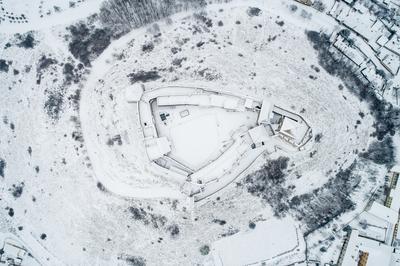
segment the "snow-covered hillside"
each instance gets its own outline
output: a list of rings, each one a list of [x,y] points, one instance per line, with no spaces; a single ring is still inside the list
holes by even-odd
[[[308,256],[323,262],[336,261],[343,236],[340,230],[365,207],[373,191],[379,190],[384,183],[385,166],[360,158],[359,153],[366,151],[373,138],[375,117],[370,112],[368,101],[362,101],[348,89],[339,77],[333,76],[320,66],[318,54],[307,37],[305,31],[334,31],[338,27],[335,21],[323,13],[293,1],[257,0],[209,4],[201,10],[187,10],[133,30],[116,39],[106,26],[100,32],[101,21],[95,16],[82,21],[88,28],[77,26],[78,20],[100,11],[100,1],[71,1],[72,5],[62,1],[14,1],[1,0],[2,18],[7,18],[6,12],[26,16],[26,24],[2,20],[0,26],[0,232],[13,234],[41,265],[213,265],[213,243],[235,233],[246,235],[261,221],[274,221],[287,215],[302,234],[307,234]],[[293,154],[280,151],[272,156],[263,155],[231,184],[199,205],[182,194],[180,184],[151,170],[145,151],[137,109],[126,102],[126,87],[142,85],[147,89],[169,85],[196,86],[237,93],[259,99],[272,98],[276,104],[301,115],[309,123],[314,135],[313,142],[304,150]],[[266,181],[262,192],[251,190],[251,183],[258,182],[270,165],[279,157],[289,157],[288,165],[280,170],[284,173],[284,180],[278,182]],[[91,48],[96,44],[96,38],[103,40],[94,54],[75,53],[73,43]],[[288,262],[283,259],[273,262],[280,266]],[[338,195],[345,186],[347,195]],[[306,256],[297,254],[296,258],[303,260]],[[321,253],[322,244],[328,252]]]

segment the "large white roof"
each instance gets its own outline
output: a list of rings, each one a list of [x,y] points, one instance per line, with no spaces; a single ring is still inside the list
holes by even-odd
[[[369,211],[369,213],[370,213],[376,216],[385,220],[386,220],[392,224],[396,224],[398,216],[398,213],[395,211],[383,205],[378,203],[375,200],[372,205]]]
[[[394,252],[394,248],[376,241],[359,236],[358,230],[352,230],[343,259],[342,264],[344,266],[357,266],[358,264],[360,251],[368,253],[367,265],[376,265],[389,266],[393,262],[392,257],[397,255]]]
[[[308,127],[306,124],[298,122],[292,119],[285,117],[283,121],[282,125],[280,129],[280,132],[289,137],[293,138],[297,143],[301,141],[305,135],[308,129]]]
[[[215,265],[228,265],[233,266],[258,264],[264,261],[269,261],[283,259],[282,257],[288,256],[288,261],[284,261],[285,264],[290,264],[297,261],[299,253],[303,254],[299,256],[304,256],[302,235],[298,232],[296,227],[291,219],[286,218],[282,220],[276,219],[272,219],[265,222],[258,222],[255,229],[250,231],[236,234],[232,236],[221,239],[213,243],[213,254]]]
[[[272,109],[273,109],[274,105],[270,103],[267,99],[263,99],[261,108],[258,119],[258,124],[260,124],[264,122],[268,122],[267,123],[270,121]]]

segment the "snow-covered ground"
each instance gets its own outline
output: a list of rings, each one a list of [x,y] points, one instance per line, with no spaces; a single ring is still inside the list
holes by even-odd
[[[45,30],[56,25],[67,25],[79,19],[83,19],[97,12],[102,1],[98,0],[73,0],[69,1],[57,0],[33,0],[29,1],[19,0],[0,0],[0,32],[13,33],[22,33],[33,30]]]
[[[303,116],[309,121],[314,133],[323,133],[324,141],[315,146],[318,156],[310,159],[309,152],[304,152],[295,157],[296,171],[302,173],[304,179],[294,181],[303,183],[305,179],[313,179],[308,182],[311,186],[297,186],[302,194],[324,183],[328,179],[319,177],[316,172],[322,176],[329,171],[333,171],[343,164],[351,163],[357,155],[352,152],[357,149],[361,150],[366,147],[372,121],[368,114],[360,125],[354,128],[361,112],[368,113],[364,106],[347,92],[339,90],[340,80],[332,77],[322,70],[316,72],[310,67],[318,65],[314,50],[308,45],[303,29],[291,24],[280,26],[274,22],[280,21],[276,16],[268,20],[268,15],[249,18],[245,11],[248,5],[242,8],[236,6],[227,12],[209,11],[208,16],[217,22],[224,21],[224,27],[213,26],[210,32],[192,34],[191,26],[199,23],[183,14],[183,22],[177,21],[170,25],[161,25],[161,37],[155,38],[144,29],[133,32],[128,41],[132,46],[122,51],[124,60],[111,64],[106,74],[96,75],[98,68],[103,70],[106,64],[103,55],[95,62],[88,84],[89,89],[83,91],[81,105],[81,119],[85,138],[89,142],[96,142],[87,146],[90,154],[94,148],[97,155],[90,156],[94,164],[100,159],[103,166],[114,161],[121,163],[117,155],[127,148],[130,153],[143,152],[143,148],[132,145],[141,145],[141,142],[131,143],[129,147],[114,145],[111,149],[121,151],[110,154],[110,149],[106,144],[107,137],[117,134],[124,133],[132,135],[129,139],[134,139],[136,131],[128,129],[138,121],[124,122],[132,119],[133,115],[128,116],[118,103],[124,101],[124,88],[130,85],[127,75],[133,71],[158,69],[164,81],[188,85],[214,87],[246,94],[253,97],[273,97],[277,105],[299,112],[304,108]],[[150,53],[143,53],[140,47],[148,42],[154,42],[156,48]],[[173,67],[172,60],[185,58],[181,67]],[[175,46],[183,50],[174,55],[169,51]],[[138,169],[143,165],[142,161],[136,159],[134,165]],[[179,47],[179,42],[186,38],[190,41]],[[205,41],[209,42],[198,48],[197,43]],[[202,72],[209,72],[209,77],[201,77]],[[310,80],[310,75],[316,76],[317,80]],[[157,82],[146,86],[157,87]],[[265,41],[275,36],[275,41]],[[114,100],[110,100],[110,93],[114,96]],[[115,167],[109,171],[119,171]],[[259,28],[253,28],[258,25],[263,25]],[[98,82],[91,84],[92,79]],[[109,156],[101,156],[107,152]],[[209,39],[215,39],[216,44]],[[93,125],[87,127],[88,122]],[[173,71],[168,71],[171,66]]]
[[[174,84],[215,88],[257,98],[272,97],[277,105],[301,114],[312,128],[314,134],[322,133],[321,141],[312,145],[313,157],[309,150],[290,155],[290,172],[284,185],[293,187],[293,195],[302,195],[322,186],[342,167],[346,168],[358,157],[355,151],[362,151],[368,147],[373,120],[366,105],[345,89],[339,79],[330,75],[318,65],[318,56],[304,33],[306,29],[334,30],[335,24],[331,18],[294,2],[268,1],[232,1],[231,3],[208,5],[205,17],[213,22],[211,27],[191,12],[177,14],[167,20],[135,30],[115,41],[82,74],[84,78],[79,84],[63,85],[63,68],[66,63],[78,64],[69,52],[65,39],[66,27],[75,20],[96,12],[100,5],[99,1],[85,1],[72,8],[53,2],[62,7],[60,13],[52,12],[42,18],[36,8],[37,1],[20,1],[16,4],[3,0],[3,5],[13,12],[26,13],[30,21],[22,26],[0,22],[0,59],[4,59],[9,71],[0,71],[0,158],[5,162],[4,177],[0,177],[0,231],[9,232],[18,237],[41,263],[51,265],[129,265],[129,260],[145,261],[147,265],[192,265],[212,262],[212,254],[202,255],[199,249],[229,235],[248,230],[249,223],[275,219],[269,205],[248,193],[243,186],[232,184],[219,193],[217,197],[199,206],[193,204],[179,193],[179,184],[149,170],[136,108],[126,103],[125,88],[131,85],[129,74],[144,71],[156,71],[161,78],[146,84],[146,87]],[[361,211],[371,191],[384,181],[379,178],[384,172],[384,168],[377,168],[375,181],[365,173],[354,195],[357,208],[309,237],[312,257],[319,258],[320,240],[328,239],[334,227],[339,227],[351,220],[356,213]],[[62,91],[64,97],[63,109],[57,120],[51,119],[44,108],[50,96]],[[34,29],[35,47],[27,49],[18,46],[18,38],[11,33],[22,32]],[[341,243],[337,237],[329,252],[322,256],[324,261],[335,260]],[[44,55],[57,61],[38,74],[38,64]],[[144,193],[132,199],[132,187],[154,190],[159,197]],[[268,158],[262,155],[241,177],[259,169]],[[258,6],[262,12],[257,16],[248,16],[248,6]],[[73,99],[76,90],[81,90],[79,109]],[[43,13],[54,5],[49,1],[43,1]],[[119,190],[118,195],[107,191],[107,185]],[[143,51],[143,45],[154,44],[150,51]],[[109,180],[110,184],[101,184],[98,180]],[[302,10],[312,15],[305,17]],[[305,229],[299,221],[299,230]],[[298,6],[294,12],[290,5]],[[282,152],[275,155],[288,155]]]

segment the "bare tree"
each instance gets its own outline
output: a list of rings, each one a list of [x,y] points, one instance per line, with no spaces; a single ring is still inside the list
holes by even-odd
[[[161,19],[169,16],[172,14],[192,8],[200,8],[206,5],[205,0],[107,0],[102,5],[100,13],[100,19],[105,26],[109,27],[114,31],[116,35],[122,35],[130,30]]]

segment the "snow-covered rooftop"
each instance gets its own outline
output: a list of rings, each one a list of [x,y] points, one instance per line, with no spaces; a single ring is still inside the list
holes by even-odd
[[[212,251],[215,265],[228,265],[232,266],[251,265],[257,265],[263,263],[266,265],[273,265],[274,262],[283,265],[289,265],[292,263],[300,261],[305,258],[304,255],[305,245],[304,240],[297,227],[291,219],[286,219],[280,220],[276,219],[272,219],[264,222],[259,222],[255,228],[246,232],[239,233],[232,236],[221,239],[213,243],[212,247]]]
[[[366,255],[367,265],[396,265],[391,263],[398,258],[398,251],[392,247],[370,239],[359,236],[359,232],[356,230],[352,230],[341,265],[352,266],[359,265],[360,257],[364,252]]]

